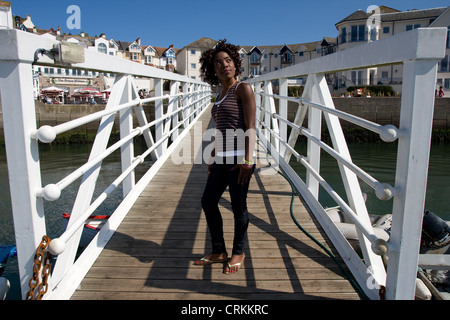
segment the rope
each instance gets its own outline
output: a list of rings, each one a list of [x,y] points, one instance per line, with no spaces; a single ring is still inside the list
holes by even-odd
[[[335,255],[325,246],[313,236],[304,228],[302,226],[297,220],[294,215],[294,203],[296,192],[295,187],[291,181],[284,173],[277,169],[275,169],[290,185],[292,190],[290,206],[290,214],[292,219],[298,228],[309,238],[327,253],[330,257],[335,262],[351,284],[356,291],[359,292],[362,297],[367,300],[370,300],[356,281],[353,277],[339,261]],[[266,156],[267,162],[272,168],[272,165],[268,157],[269,152],[266,148]],[[260,142],[258,140],[258,145]]]

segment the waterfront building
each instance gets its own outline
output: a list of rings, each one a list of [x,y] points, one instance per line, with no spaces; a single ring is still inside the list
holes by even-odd
[[[326,37],[319,41],[287,45],[255,46],[242,46],[240,50],[242,61],[242,78],[243,80],[287,67],[309,60],[335,52],[336,48],[336,38]],[[302,84],[306,79],[299,78],[292,81],[298,84]]]
[[[217,44],[217,40],[215,40],[205,37],[204,37],[196,41],[187,45],[181,49],[177,53],[177,59],[178,69],[177,69],[180,74],[186,75],[194,79],[201,79],[202,77],[200,70],[200,58],[202,53],[207,50],[213,48]]]
[[[374,6],[372,11],[368,12],[359,9],[335,24],[338,34],[337,51],[342,51],[363,44],[375,41],[392,36],[401,32],[406,32],[417,28],[442,26],[450,28],[450,13],[447,7],[418,10],[402,11],[384,6],[376,7]],[[402,65],[389,66],[359,70],[352,70],[338,74],[335,85],[339,88],[345,89],[350,86],[377,85],[389,85],[393,87],[395,91],[401,92],[401,88],[403,72]],[[438,86],[443,85],[448,91],[450,87],[449,42],[447,38],[447,53],[446,58],[439,63]]]
[[[60,27],[56,30],[52,28],[47,30],[38,28],[32,21],[30,14],[26,18],[14,16],[12,24],[14,28],[27,32],[34,33],[44,37],[49,37],[61,41],[65,41],[78,44],[89,50],[95,51],[170,71],[175,72],[177,67],[176,58],[177,49],[172,45],[167,48],[141,45],[140,37],[132,42],[128,42],[111,39],[107,39],[104,33],[99,36],[90,36],[83,31],[79,35],[75,35],[62,33]],[[41,99],[45,98],[41,90],[48,87],[56,87],[62,90],[57,101],[74,101],[73,95],[78,89],[89,86],[100,92],[108,90],[114,82],[115,75],[96,72],[71,69],[35,66],[34,71],[35,91],[34,95],[36,99]],[[152,87],[151,80],[137,79],[139,89],[148,94]],[[99,95],[97,102],[103,102],[107,95]]]
[[[239,52],[242,60],[241,71],[241,80],[243,80],[263,74],[281,69],[292,65],[298,63],[324,55],[335,52],[336,44],[336,39],[327,37],[319,41],[306,43],[287,45],[255,46],[240,46]],[[191,77],[194,79],[201,79],[200,66],[200,58],[203,51],[213,48],[219,41],[204,37],[182,48],[177,54],[178,70],[180,73]],[[303,79],[296,79],[300,83]]]

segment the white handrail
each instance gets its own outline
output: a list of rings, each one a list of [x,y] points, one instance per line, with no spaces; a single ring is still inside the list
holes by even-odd
[[[70,65],[54,62],[51,56],[44,55],[34,62],[35,52],[54,48],[59,45],[59,41],[16,30],[0,30],[0,42],[10,44],[0,47],[0,70],[10,70],[0,74],[0,83],[5,137],[10,175],[19,179],[12,179],[10,185],[19,262],[19,269],[23,298],[28,291],[28,280],[32,274],[32,267],[35,251],[43,235],[47,234],[43,201],[53,201],[64,196],[60,192],[83,176],[67,228],[58,238],[52,240],[49,250],[58,256],[51,275],[48,292],[44,299],[57,299],[69,297],[102,249],[97,243],[105,244],[143,188],[144,184],[149,182],[183,137],[210,103],[211,91],[209,84],[188,77],[133,62],[84,49],[85,62]],[[36,128],[35,110],[33,94],[32,71],[34,65],[99,71],[118,75],[105,109],[61,124]],[[98,120],[100,124],[89,158],[84,164],[57,182],[50,183],[42,188],[38,142],[50,143],[60,134]],[[107,229],[98,234],[96,245],[87,247],[79,258],[75,257],[83,226],[86,220],[119,184],[123,185],[124,199],[108,220]],[[103,193],[91,202],[98,174],[103,160],[120,148],[122,172]],[[133,77],[144,78],[154,83],[155,97],[140,99]],[[134,182],[134,169],[151,155],[153,164],[138,183]],[[116,113],[120,115],[120,140],[108,147],[107,145]],[[133,139],[142,134],[148,148],[136,157],[133,151]],[[155,119],[149,123],[143,110],[150,107],[145,104],[156,101],[154,108]],[[163,80],[171,81],[171,94],[163,94]],[[169,109],[164,113],[163,104],[165,100],[169,100]],[[132,113],[139,124],[132,124]],[[149,130],[155,126],[154,134]],[[182,92],[178,92],[178,87],[182,87]]]
[[[426,177],[430,140],[437,64],[445,55],[446,28],[425,28],[408,32],[312,60],[247,80],[254,88],[257,105],[257,131],[261,141],[304,198],[323,227],[364,291],[370,298],[379,299],[378,289],[386,286],[386,299],[413,299],[417,267],[420,229],[425,198]],[[400,126],[382,125],[335,109],[324,74],[389,65],[403,64],[404,74]],[[384,142],[398,141],[398,153],[395,186],[380,182],[352,162],[339,119],[342,119],[378,134]],[[394,199],[392,230],[388,244],[376,236],[373,230],[359,185],[358,177],[375,190],[376,196],[381,200]],[[349,216],[361,233],[359,238],[364,260],[360,259],[318,201],[318,185],[328,192],[341,209]],[[320,150],[325,151],[338,162],[348,203],[320,175]],[[307,75],[307,79],[302,98],[287,97],[287,79]],[[305,183],[289,165],[289,159],[292,154],[306,169],[307,177]],[[294,148],[299,134],[304,135],[308,140],[307,156],[301,155]],[[321,140],[322,113],[325,119],[332,142],[332,147]],[[296,103],[298,107],[294,122],[287,119],[287,101]],[[388,253],[389,263],[386,271],[381,258],[373,254],[382,255]],[[272,81],[278,81],[280,94],[272,94]],[[287,126],[292,127],[290,137],[287,136]],[[308,113],[308,124],[304,128],[303,123]],[[275,100],[280,101],[278,109],[275,108]]]
[[[136,156],[131,165],[108,186],[105,190],[89,207],[62,235],[52,240],[49,246],[49,251],[54,255],[59,255],[65,250],[66,242],[84,225],[86,221],[103,202],[108,196],[139,164],[143,163],[144,159],[155,149],[161,144],[169,138],[174,131],[183,125],[186,120],[185,119],[175,127],[171,129],[171,131],[151,147],[146,150],[143,154]],[[91,168],[107,156],[102,154],[101,159],[96,159],[87,163],[94,162],[91,166],[73,178],[71,178],[71,183],[78,178],[87,170]],[[120,141],[125,140],[125,142],[115,147],[113,151],[117,150],[122,145],[127,142],[132,138],[136,136],[135,134],[128,136]],[[63,190],[63,184],[60,182],[55,184]],[[74,173],[79,172],[81,168],[73,172]],[[196,110],[191,113],[191,115],[198,111]],[[112,152],[108,152],[109,156]],[[67,180],[67,176],[63,181]]]

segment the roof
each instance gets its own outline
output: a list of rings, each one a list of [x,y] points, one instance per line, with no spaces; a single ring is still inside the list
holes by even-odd
[[[275,52],[279,53],[285,47],[289,49],[292,53],[301,52],[305,52],[314,51],[323,44],[332,45],[336,44],[336,38],[330,37],[325,37],[321,40],[312,42],[293,44],[276,45],[266,46],[240,46],[246,53],[250,53],[254,48],[258,48],[262,53],[275,53]]]
[[[445,7],[419,10],[415,9],[408,11],[401,11],[391,8],[384,6],[380,6],[380,17],[381,21],[385,22],[392,21],[411,20],[420,19],[431,19],[436,18],[442,14],[447,8]],[[372,14],[371,12],[369,13],[360,9],[354,12],[342,20],[335,24],[335,26],[345,22],[364,20],[367,20]]]
[[[187,45],[180,50],[178,51],[181,51],[187,48],[193,48],[208,49],[212,48],[216,45],[218,41],[216,40],[210,39],[212,38],[203,37]]]

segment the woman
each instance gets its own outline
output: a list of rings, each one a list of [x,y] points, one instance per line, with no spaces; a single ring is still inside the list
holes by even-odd
[[[226,43],[226,40],[221,40],[214,48],[204,52],[200,60],[202,65],[201,69],[208,83],[215,85],[222,84],[222,90],[216,100],[211,112],[216,124],[215,147],[212,155],[214,163],[208,166],[208,178],[202,198],[202,204],[211,237],[212,247],[212,252],[194,263],[198,265],[206,265],[219,262],[226,262],[228,258],[223,235],[223,223],[221,214],[217,204],[228,185],[234,219],[234,234],[232,255],[224,272],[230,274],[237,272],[245,259],[244,248],[244,243],[249,221],[246,199],[251,176],[254,170],[255,122],[256,109],[254,96],[250,84],[237,82],[237,78],[240,73],[241,63],[237,46]]]

